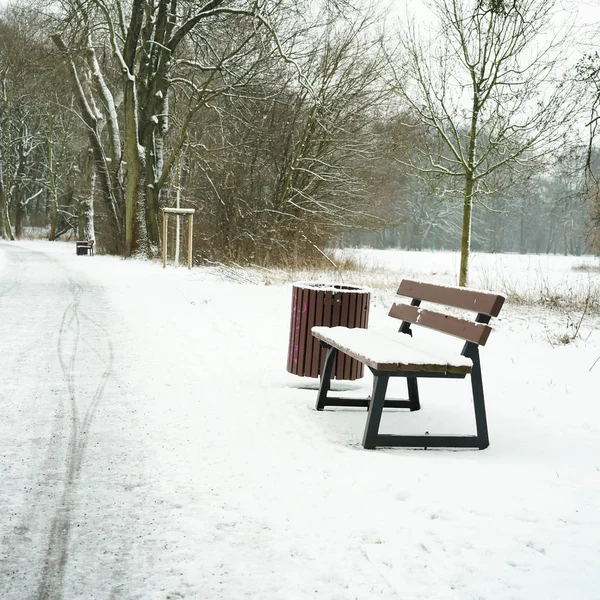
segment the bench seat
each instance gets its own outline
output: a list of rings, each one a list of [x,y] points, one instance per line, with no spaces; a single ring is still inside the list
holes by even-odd
[[[330,327],[317,326],[312,328],[312,333],[316,338],[363,363],[369,367],[378,371],[395,371],[455,373],[469,374],[472,369],[472,360],[455,352],[438,347],[433,349],[431,344],[406,336],[401,336],[396,332],[386,332],[360,328]]]

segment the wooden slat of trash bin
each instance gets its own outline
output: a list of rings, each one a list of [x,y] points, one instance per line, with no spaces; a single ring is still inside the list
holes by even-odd
[[[287,367],[288,372],[298,375],[317,378],[320,374],[325,357],[319,342],[312,335],[311,330],[313,326],[321,325],[326,326],[367,327],[370,298],[370,292],[360,287],[345,285],[334,285],[315,283],[298,283],[293,285],[292,298],[292,308]],[[364,368],[361,363],[339,352],[333,371],[333,378],[344,380],[352,380],[360,378],[364,375]]]

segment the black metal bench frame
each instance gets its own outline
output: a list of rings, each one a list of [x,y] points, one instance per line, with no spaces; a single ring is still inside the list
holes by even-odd
[[[84,240],[82,241],[76,241],[76,255],[88,255],[93,256],[94,254],[93,248],[94,244],[94,240]]]
[[[321,411],[327,406],[366,407],[368,412],[362,443],[364,448],[373,449],[378,446],[405,447],[488,448],[489,440],[479,350],[479,345],[484,345],[491,330],[488,324],[492,316],[498,315],[506,297],[502,295],[403,280],[398,290],[399,295],[412,297],[411,304],[394,304],[389,315],[403,320],[399,332],[412,336],[411,324],[419,324],[466,340],[460,355],[472,359],[472,369],[450,369],[442,371],[428,370],[426,365],[419,370],[401,365],[386,365],[382,368],[355,354],[350,355],[368,366],[373,375],[372,395],[365,399],[329,397],[331,375],[336,355],[340,349],[315,335],[327,352],[321,375],[316,405],[316,410]],[[476,428],[476,435],[398,435],[380,434],[379,430],[383,408],[406,408],[414,412],[421,409],[417,378],[464,379],[470,371]],[[468,322],[431,311],[417,310],[422,300],[477,312],[475,322]],[[408,400],[385,399],[390,377],[403,377],[407,380]],[[469,329],[469,324],[476,328]],[[426,318],[420,319],[424,313]]]

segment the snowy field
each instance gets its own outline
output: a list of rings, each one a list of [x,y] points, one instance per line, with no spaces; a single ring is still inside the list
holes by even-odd
[[[555,309],[508,302],[481,354],[491,446],[484,451],[382,449],[367,451],[360,447],[366,412],[347,408],[315,412],[316,383],[286,373],[292,283],[279,274],[206,268],[162,270],[160,263],[104,257],[76,257],[73,244],[37,242],[0,243],[0,599],[5,600],[310,600],[447,600],[595,600],[600,598],[600,327],[597,313],[587,315],[561,301]],[[471,285],[531,298],[547,294],[565,299],[597,294],[600,278],[597,258],[474,255]],[[370,326],[393,330],[398,324],[386,316],[394,286],[404,277],[455,284],[459,258],[453,253],[360,251],[359,259],[366,268],[345,282],[373,286]],[[383,433],[473,433],[469,380],[421,382],[421,412],[384,412]],[[358,395],[370,393],[370,376],[357,382],[336,384]],[[404,396],[403,381],[392,381],[391,395]]]
[[[546,255],[488,254],[474,253],[470,258],[469,286],[482,289],[503,291],[514,299],[517,295],[521,300],[546,299],[550,305],[553,299],[558,297],[566,301],[585,297],[589,294],[598,302],[600,298],[600,261],[597,257],[587,256],[578,257]],[[449,285],[457,285],[460,261],[460,253],[448,252],[420,252],[362,249],[347,249],[343,251],[337,251],[338,255],[352,258],[367,269],[374,270],[381,281],[391,284],[398,277],[425,279]]]

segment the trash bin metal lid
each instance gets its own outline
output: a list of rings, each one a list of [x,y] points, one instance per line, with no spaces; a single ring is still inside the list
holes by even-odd
[[[313,290],[317,291],[337,293],[341,292],[346,293],[369,293],[372,291],[368,288],[345,284],[336,284],[321,282],[296,282],[292,284],[294,288]]]

